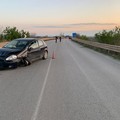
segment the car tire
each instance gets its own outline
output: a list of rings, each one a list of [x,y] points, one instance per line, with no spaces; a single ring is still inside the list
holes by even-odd
[[[45,50],[42,58],[44,60],[48,58],[48,52],[49,51]]]
[[[24,66],[27,66],[31,64],[31,63],[26,57],[23,61]]]

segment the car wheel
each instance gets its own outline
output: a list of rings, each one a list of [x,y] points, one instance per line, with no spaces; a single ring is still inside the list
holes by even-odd
[[[24,66],[27,66],[31,64],[31,63],[26,57],[23,61]]]
[[[44,60],[48,58],[48,51],[44,51],[43,58]]]

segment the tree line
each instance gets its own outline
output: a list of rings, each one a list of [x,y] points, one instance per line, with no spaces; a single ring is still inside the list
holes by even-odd
[[[25,38],[30,37],[30,33],[26,31],[22,30],[18,30],[17,27],[6,27],[0,34],[0,39],[1,41],[8,40],[8,41],[18,38],[24,38],[27,37]]]
[[[81,35],[78,33],[76,33],[76,38],[84,40],[88,40],[88,37],[85,35]]]
[[[117,26],[112,30],[104,30],[101,32],[96,33],[94,36],[95,37],[88,37],[85,35],[81,35],[78,33],[76,33],[76,38],[78,38],[84,40],[90,40],[102,43],[114,45],[120,45],[120,27],[118,26]]]
[[[116,45],[120,45],[120,27],[117,27],[117,26],[112,30],[108,31],[104,30],[101,32],[95,34],[95,39],[99,42],[109,44]]]

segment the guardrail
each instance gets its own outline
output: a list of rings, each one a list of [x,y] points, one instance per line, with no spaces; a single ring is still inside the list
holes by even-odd
[[[52,37],[48,38],[40,38],[45,41],[54,40],[54,38]]]
[[[54,40],[54,38],[50,37],[52,38],[39,38],[45,41]],[[4,45],[8,43],[9,42],[0,42],[0,48],[4,46]]]
[[[120,46],[114,45],[105,44],[91,41],[83,40],[75,38],[72,39],[72,40],[80,43],[94,47],[99,48],[106,50],[115,52],[120,53]]]

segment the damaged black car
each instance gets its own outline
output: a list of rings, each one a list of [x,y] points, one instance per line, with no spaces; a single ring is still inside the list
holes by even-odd
[[[1,48],[0,49],[0,69],[9,68],[16,68],[20,65],[24,65],[25,66],[29,65],[34,61],[42,58],[43,59],[47,59],[48,57],[48,49],[47,45],[43,40],[39,40],[34,38],[21,38],[13,40]]]

